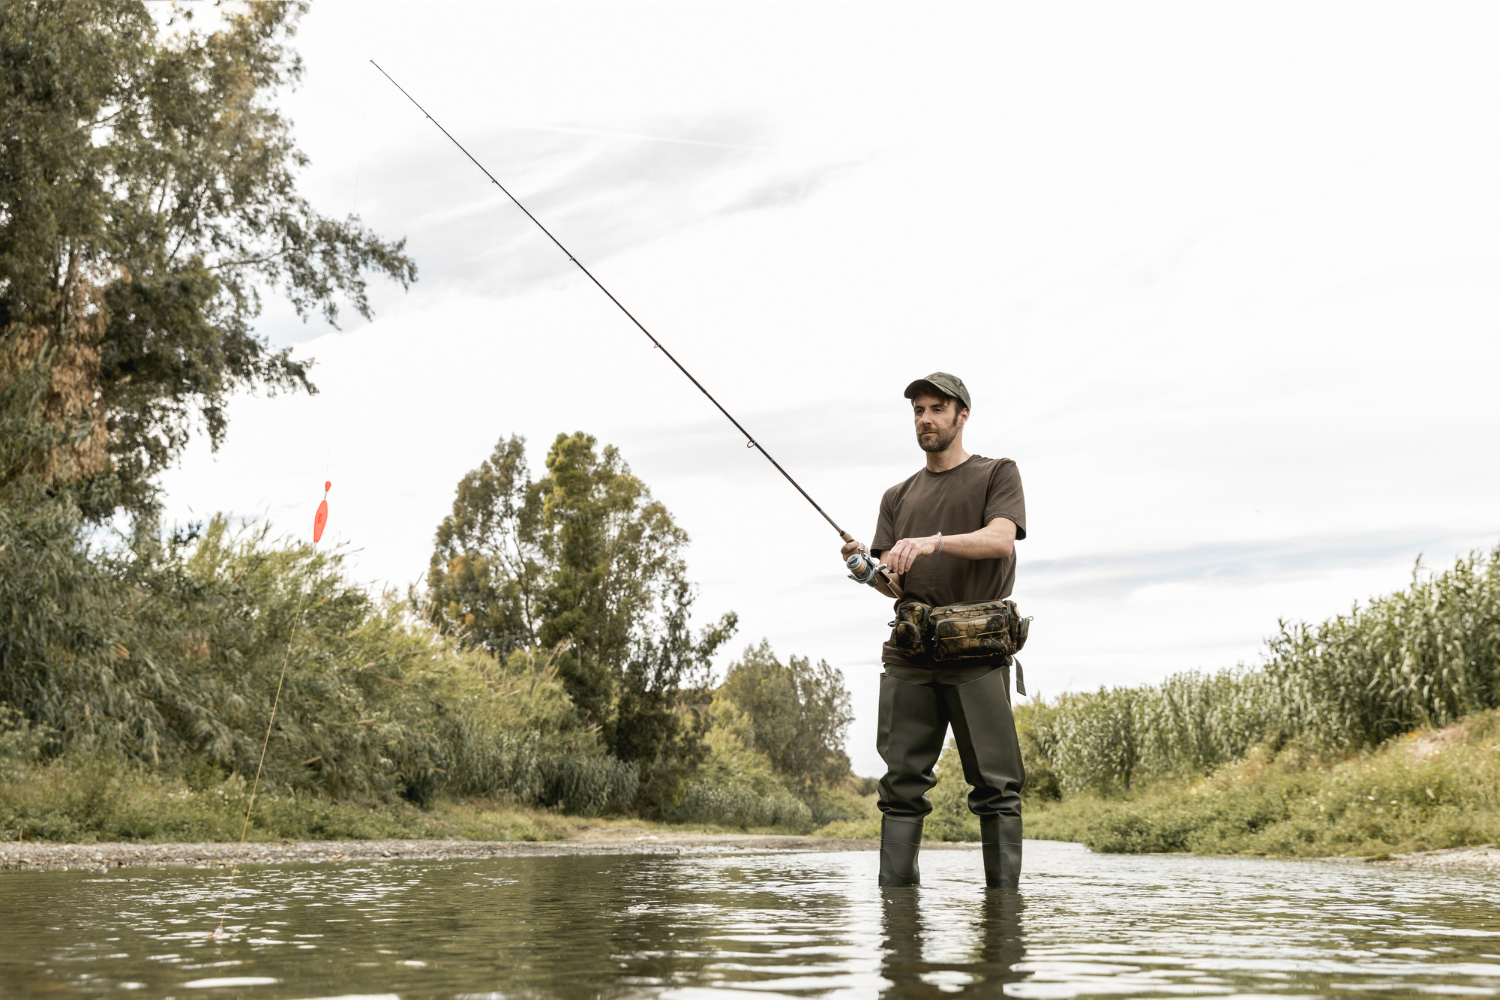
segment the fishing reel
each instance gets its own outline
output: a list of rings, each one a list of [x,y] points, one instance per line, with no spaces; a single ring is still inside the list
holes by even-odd
[[[846,566],[850,570],[849,578],[859,583],[875,586],[882,573],[888,572],[888,566],[873,557],[867,552],[862,550],[851,554],[846,561]]]

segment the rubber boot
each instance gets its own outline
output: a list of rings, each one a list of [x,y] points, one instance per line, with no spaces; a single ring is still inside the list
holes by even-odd
[[[920,875],[918,867],[918,856],[924,819],[886,816],[882,820],[879,877],[879,886],[915,886],[920,884]]]
[[[1022,823],[1018,820],[1003,820],[998,817],[983,817],[981,821],[981,835],[983,859],[987,887],[1012,890],[1018,889],[1022,863]]]

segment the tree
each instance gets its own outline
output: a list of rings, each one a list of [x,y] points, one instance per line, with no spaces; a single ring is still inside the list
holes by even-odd
[[[534,646],[539,638],[538,605],[546,572],[540,547],[540,509],[525,458],[524,439],[514,436],[498,442],[491,457],[459,480],[451,514],[440,523],[428,573],[427,614],[444,632],[458,636],[465,645],[482,647],[503,660],[511,651]]]
[[[417,274],[400,241],[384,242],[352,217],[339,221],[320,215],[296,192],[296,172],[309,162],[291,140],[290,125],[268,101],[301,78],[301,62],[287,45],[306,3],[260,2],[226,14],[219,31],[189,30],[190,9],[161,26],[139,0],[32,0],[0,4],[0,427],[9,439],[0,456],[0,489],[24,479],[73,497],[94,520],[121,508],[146,514],[155,508],[154,475],[178,454],[199,425],[216,448],[226,434],[225,400],[238,389],[313,391],[306,364],[270,347],[252,328],[265,290],[285,295],[305,318],[315,310],[336,323],[341,299],[369,318],[365,273],[372,270],[408,286]]]
[[[815,667],[808,658],[792,656],[784,665],[777,659],[767,640],[747,649],[741,659],[732,665],[719,692],[749,717],[752,745],[766,755],[777,770],[806,791],[839,781],[850,773],[850,762],[843,748],[852,716],[849,697],[840,673],[821,660]]]
[[[694,595],[681,554],[688,538],[611,445],[599,450],[595,437],[580,432],[558,436],[547,453],[545,477],[531,482],[522,438],[501,439],[490,458],[459,481],[452,513],[439,525],[425,594],[429,617],[445,632],[501,655],[530,645],[561,649],[557,666],[572,701],[589,722],[598,726],[612,754],[651,765],[672,745],[687,754],[694,735],[677,703],[686,693],[707,685],[710,657],[732,634],[737,621],[732,613],[695,635],[688,624]]]

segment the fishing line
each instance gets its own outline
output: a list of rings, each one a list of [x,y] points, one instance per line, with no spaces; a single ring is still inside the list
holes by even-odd
[[[291,652],[296,636],[310,583],[305,582],[299,590],[299,595],[280,669],[268,723],[251,791],[241,834],[223,895],[219,925],[209,936],[209,941],[225,937],[224,927],[229,899],[248,832],[248,828],[279,703]],[[314,521],[314,544],[320,541],[327,518],[327,495],[331,488],[331,481],[325,481],[324,499],[317,510]]]
[[[371,58],[370,63],[397,89],[548,237],[587,278],[617,306],[620,310],[652,343],[733,425],[746,438],[746,447],[759,451],[838,533],[845,542],[852,541],[852,537],[838,525],[808,493],[765,449],[740,423],[587,268],[467,149],[375,61]],[[877,575],[899,593],[893,579],[880,567],[872,565],[869,572]]]

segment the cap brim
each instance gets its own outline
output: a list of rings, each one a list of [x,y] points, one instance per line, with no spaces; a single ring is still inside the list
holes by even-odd
[[[923,392],[940,397],[946,398],[952,395],[934,383],[925,379],[919,379],[910,383],[905,389],[904,398],[911,399]]]

